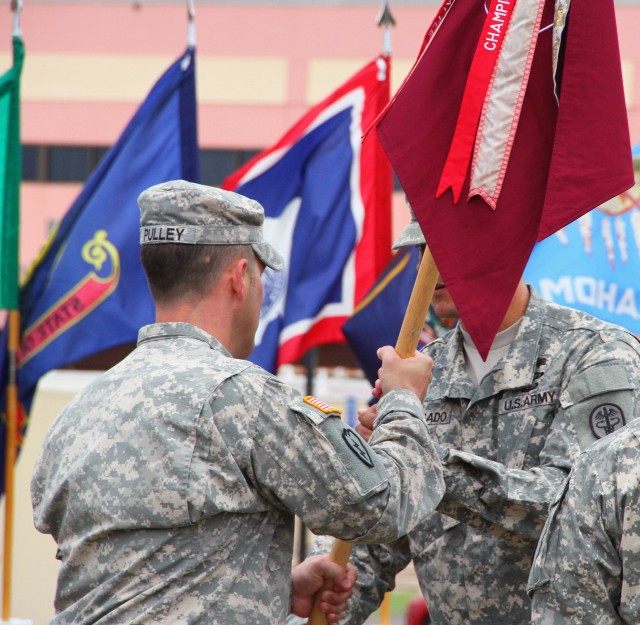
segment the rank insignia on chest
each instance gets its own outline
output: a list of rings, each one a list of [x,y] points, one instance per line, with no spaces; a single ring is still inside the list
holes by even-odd
[[[342,414],[343,411],[328,404],[322,401],[311,395],[309,395],[304,397],[304,402],[326,414]]]

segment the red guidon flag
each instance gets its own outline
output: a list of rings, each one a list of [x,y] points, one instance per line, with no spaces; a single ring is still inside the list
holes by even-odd
[[[483,357],[487,354],[535,243],[633,185],[634,181],[613,0],[446,0],[428,31],[416,63],[398,93],[376,122],[377,133],[423,230],[432,254],[465,326]]]

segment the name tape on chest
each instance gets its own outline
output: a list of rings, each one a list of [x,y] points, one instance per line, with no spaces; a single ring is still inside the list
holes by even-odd
[[[344,412],[342,410],[334,407],[322,401],[311,395],[309,395],[304,397],[303,401],[309,405],[317,409],[326,414],[341,414]]]
[[[533,407],[556,404],[557,398],[557,391],[553,390],[520,394],[512,397],[504,398],[500,400],[500,414],[512,412]]]
[[[450,411],[443,410],[439,411],[432,410],[432,411],[425,412],[425,422],[429,425],[442,425],[451,423],[452,416]]]

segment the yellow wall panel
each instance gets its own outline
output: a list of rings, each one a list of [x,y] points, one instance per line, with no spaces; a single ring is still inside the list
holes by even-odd
[[[307,80],[306,99],[308,104],[315,104],[326,97],[358,71],[371,59],[333,59],[317,58],[310,61],[307,74]],[[392,58],[391,71],[391,94],[395,93],[413,64],[413,60],[407,59],[396,59]]]
[[[22,78],[22,96],[25,101],[56,102],[141,102],[154,84],[169,66],[174,59],[166,56],[157,56],[106,54],[42,54],[34,53],[27,56]],[[197,74],[196,85],[199,104],[214,104],[284,105],[287,101],[288,87],[288,61],[284,58],[197,57]],[[10,67],[11,55],[3,54],[0,59],[3,66]]]
[[[287,58],[280,57],[198,57],[196,61],[197,65],[197,90],[199,103],[204,104],[283,105],[287,104],[289,79],[288,75],[289,69]]]
[[[140,102],[174,59],[164,56],[154,56],[111,54],[52,54],[33,53],[28,55],[23,71],[22,96],[25,101],[78,102]],[[282,105],[287,104],[289,81],[287,59],[275,57],[264,58],[248,57],[197,57],[197,79],[198,101],[203,104]],[[313,105],[323,99],[355,73],[368,61],[364,58],[332,59],[317,58],[310,60],[307,73],[306,102]],[[627,108],[634,106],[635,75],[636,69],[633,59],[621,59]],[[413,65],[413,59],[392,59],[392,95],[396,91]],[[12,64],[11,54],[1,53],[0,58],[0,72],[6,71]]]
[[[310,60],[307,73],[306,100],[308,104],[314,104],[325,98],[366,64],[370,60],[365,58],[359,59],[350,58],[348,59],[333,59],[317,58]]]
[[[114,54],[90,54],[82,55],[62,53],[54,54],[33,53],[26,56],[23,74],[22,95],[25,100],[35,101],[78,102],[139,102],[144,98],[154,83],[171,63],[172,59],[165,56],[153,56]]]

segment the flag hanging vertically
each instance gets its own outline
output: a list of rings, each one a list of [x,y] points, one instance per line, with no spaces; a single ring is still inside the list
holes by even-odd
[[[377,371],[381,364],[376,354],[379,347],[385,345],[394,345],[397,341],[416,278],[419,255],[417,248],[406,248],[399,251],[391,260],[382,274],[368,293],[357,306],[352,317],[343,324],[344,335],[366,377],[373,387],[378,376]],[[440,336],[449,329],[442,324],[431,308],[419,340],[418,349]]]
[[[587,312],[607,321],[621,325],[640,337],[640,207],[640,145],[634,160],[636,183],[632,188],[586,214],[535,246],[525,272],[525,279],[535,286],[546,299]]]
[[[23,40],[18,36],[13,36],[13,67],[0,77],[0,309],[18,310],[19,258],[20,185],[22,168],[22,155],[20,137],[20,80],[24,55]]]
[[[282,272],[265,272],[265,292],[255,351],[249,359],[272,372],[280,365],[297,361],[311,348],[328,343],[345,341],[341,327],[384,268],[390,256],[392,178],[389,163],[377,141],[361,142],[362,133],[375,119],[389,100],[389,58],[381,56],[367,65],[297,122],[274,146],[258,155],[245,166],[226,179],[223,186],[256,199],[265,209],[265,237],[285,257],[286,267]]]
[[[154,321],[154,308],[139,258],[139,211],[136,197],[147,187],[171,179],[199,180],[199,160],[196,125],[195,76],[195,49],[189,48],[157,82],[116,143],[105,156],[43,249],[20,293],[21,335],[17,374],[20,404],[27,415],[39,378],[50,370],[68,365],[88,356],[118,345],[135,342],[140,327]],[[5,381],[6,359],[0,365],[0,381]],[[5,399],[2,395],[0,405],[4,411]]]
[[[633,185],[633,175],[613,0],[518,0],[510,14],[503,1],[446,0],[427,34],[416,64],[377,125],[377,132],[422,228],[438,268],[466,327],[483,357],[487,354],[535,243]]]

